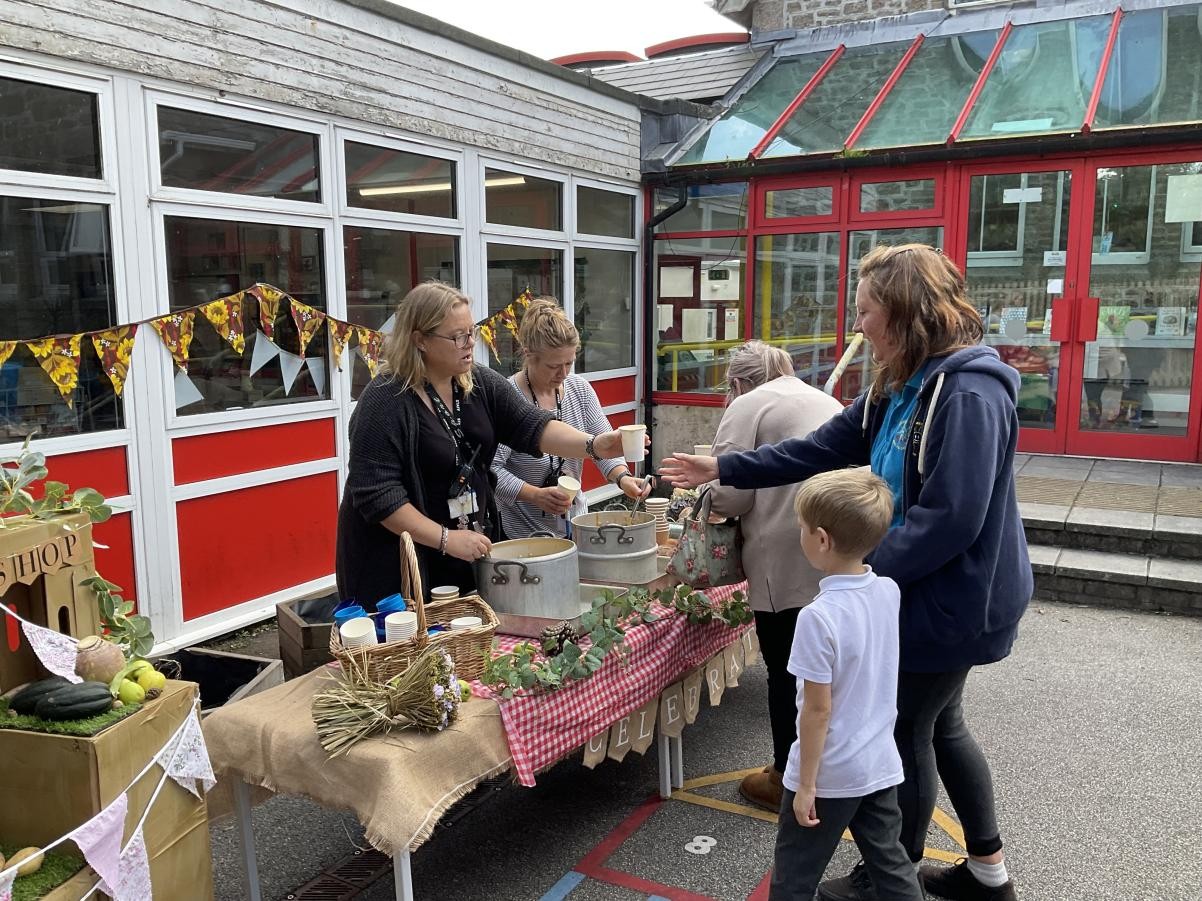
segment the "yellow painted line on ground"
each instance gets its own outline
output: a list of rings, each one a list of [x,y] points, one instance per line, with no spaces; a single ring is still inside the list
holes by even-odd
[[[685,781],[682,787],[687,790],[740,780],[746,776],[763,771],[763,767],[755,768],[710,775]]]
[[[778,815],[761,809],[695,794],[685,790],[676,790],[671,796],[673,800],[678,800],[721,811],[749,817],[775,824],[778,820]]]
[[[933,821],[937,825],[946,833],[962,848],[966,848],[966,844],[963,830],[959,824],[936,806],[932,817]]]

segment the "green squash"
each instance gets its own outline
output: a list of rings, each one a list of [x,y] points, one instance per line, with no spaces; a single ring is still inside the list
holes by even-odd
[[[43,719],[57,721],[82,719],[98,715],[111,709],[113,698],[107,685],[97,682],[85,682],[77,685],[68,685],[44,696],[36,705],[35,715]]]
[[[27,715],[33,714],[37,704],[41,699],[56,690],[69,686],[71,682],[60,676],[56,676],[28,684],[9,698],[9,709],[18,714]]]

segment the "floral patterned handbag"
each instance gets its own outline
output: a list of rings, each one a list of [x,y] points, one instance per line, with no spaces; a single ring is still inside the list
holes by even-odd
[[[709,523],[712,496],[708,487],[701,491],[693,511],[684,523],[684,529],[676,549],[669,563],[667,572],[694,589],[703,589],[740,582],[745,579],[741,559],[741,537],[737,520],[727,519],[719,523]]]

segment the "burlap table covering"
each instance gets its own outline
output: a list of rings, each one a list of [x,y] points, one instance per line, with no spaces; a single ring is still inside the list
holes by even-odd
[[[219,785],[210,796],[210,809],[217,817],[227,805],[232,782],[238,778],[277,793],[303,796],[331,809],[352,811],[366,830],[367,841],[389,856],[406,847],[413,851],[425,841],[443,814],[481,781],[510,769],[511,759],[497,704],[479,697],[462,706],[458,721],[441,733],[427,734],[405,731],[361,742],[344,755],[330,761],[319,743],[311,715],[311,700],[323,680],[332,678],[325,666],[314,672],[214,711],[204,722],[204,734]]]

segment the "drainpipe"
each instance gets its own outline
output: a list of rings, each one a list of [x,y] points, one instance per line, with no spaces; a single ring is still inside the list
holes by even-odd
[[[687,187],[677,186],[677,200],[646,222],[643,238],[644,264],[644,314],[643,391],[644,421],[648,427],[648,434],[653,436],[653,407],[652,400],[656,322],[654,298],[654,275],[655,271],[654,248],[654,230],[656,226],[685,207],[687,200]],[[654,436],[648,450],[647,474],[655,472],[654,455]],[[651,195],[654,203],[654,188]]]

